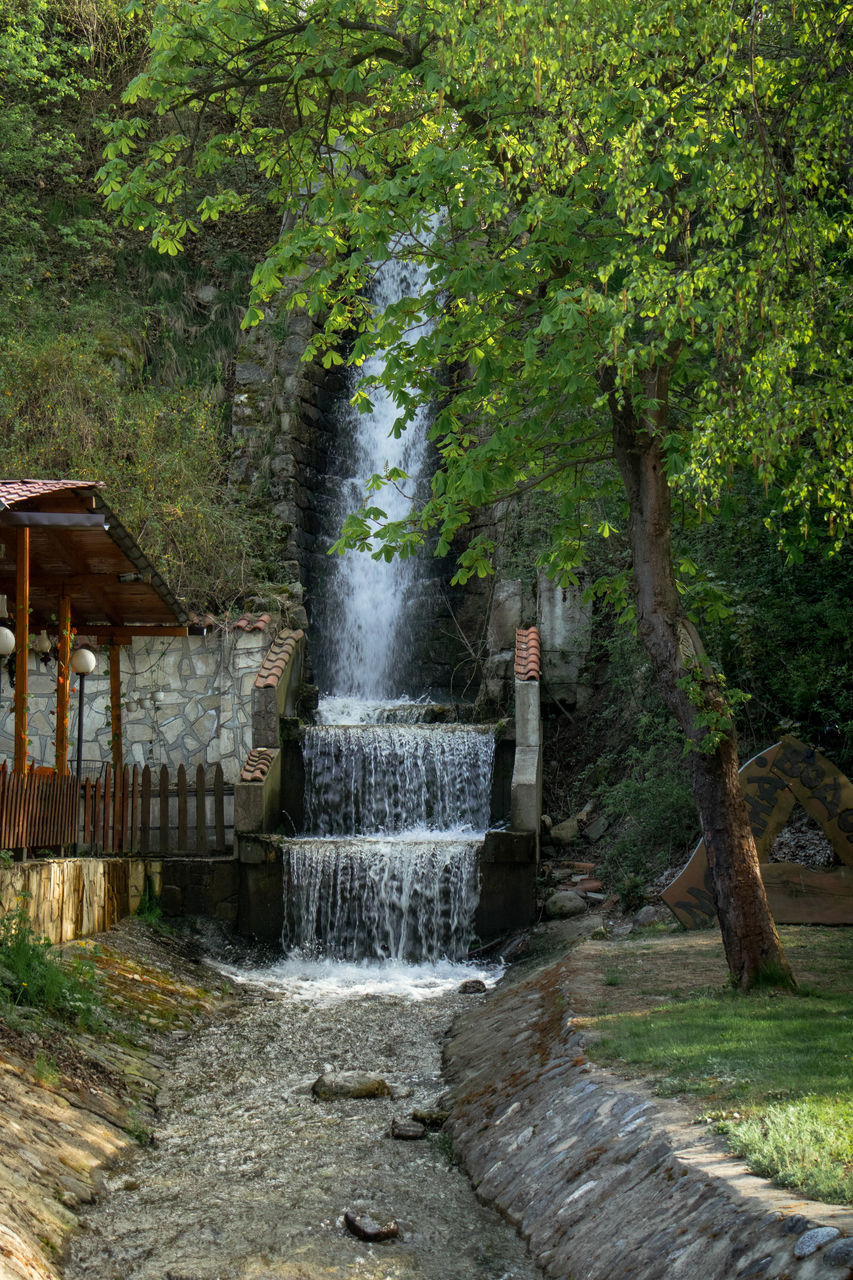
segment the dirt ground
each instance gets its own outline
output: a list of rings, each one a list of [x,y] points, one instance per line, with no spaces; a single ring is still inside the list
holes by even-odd
[[[716,930],[671,933],[648,930],[624,939],[592,939],[581,942],[567,958],[568,984],[575,1013],[581,1018],[651,1009],[661,1004],[725,986],[728,976],[720,936]],[[853,930],[810,926],[785,926],[779,931],[798,984],[818,989],[846,987],[853,993]]]

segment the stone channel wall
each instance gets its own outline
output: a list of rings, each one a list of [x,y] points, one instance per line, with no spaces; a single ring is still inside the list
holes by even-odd
[[[624,1082],[587,1062],[581,1036],[573,1026],[569,969],[563,960],[515,984],[502,986],[456,1025],[444,1056],[451,1083],[451,1130],[454,1147],[482,1199],[496,1205],[527,1240],[533,1256],[553,1280],[843,1280],[853,1274],[853,1209],[810,1202],[774,1188],[745,1169],[706,1128],[697,1128],[686,1108],[653,1097],[635,1082]]]
[[[234,924],[237,920],[239,867],[234,857],[208,858],[157,858],[136,856],[105,858],[90,857],[40,860],[0,867],[0,907],[5,913],[22,905],[37,935],[57,944],[107,931],[119,920],[135,912],[147,890],[158,898],[164,914],[173,916],[200,915]]]
[[[203,635],[177,638],[139,638],[121,649],[122,714],[125,762],[129,764],[194,768],[200,763],[210,767],[221,762],[226,782],[235,783],[252,743],[252,685],[275,630],[255,624],[254,629],[220,628]],[[96,672],[86,678],[85,691],[83,756],[86,772],[95,773],[111,759],[110,687],[107,650],[99,649]],[[56,663],[45,666],[31,653],[29,677],[29,755],[34,764],[54,764],[55,751]],[[14,712],[6,680],[0,706],[0,759],[13,757]],[[70,760],[74,759],[77,737],[78,697],[72,693],[69,720]]]

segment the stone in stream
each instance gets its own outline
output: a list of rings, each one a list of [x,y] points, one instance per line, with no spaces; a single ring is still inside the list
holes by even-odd
[[[424,1139],[427,1134],[427,1129],[424,1125],[413,1120],[400,1120],[393,1118],[391,1125],[391,1136],[396,1139],[405,1140],[417,1140]]]
[[[458,988],[459,994],[473,994],[485,992],[487,990],[486,985],[481,979],[469,979],[462,982]]]
[[[371,1073],[355,1071],[344,1071],[336,1073],[324,1073],[313,1083],[312,1092],[317,1099],[324,1100],[390,1097],[393,1091],[381,1076]]]
[[[369,1242],[379,1242],[396,1237],[399,1233],[398,1223],[393,1219],[382,1226],[367,1214],[357,1214],[350,1210],[344,1212],[344,1222],[347,1229],[359,1239]]]
[[[411,1113],[412,1120],[424,1126],[427,1130],[434,1131],[441,1129],[448,1119],[450,1114],[448,1110],[437,1107],[430,1109],[416,1109]]]

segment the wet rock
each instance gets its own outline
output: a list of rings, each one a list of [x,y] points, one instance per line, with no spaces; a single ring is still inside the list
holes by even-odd
[[[808,1257],[824,1245],[836,1239],[840,1234],[840,1230],[835,1227],[818,1227],[807,1231],[799,1237],[794,1249],[794,1256],[798,1258]]]
[[[853,1266],[853,1239],[843,1239],[831,1244],[822,1256],[823,1262],[834,1267]]]
[[[394,1219],[382,1225],[367,1214],[357,1214],[348,1209],[344,1214],[344,1224],[351,1234],[362,1240],[369,1242],[377,1242],[386,1240],[396,1237],[399,1233],[399,1226]]]
[[[324,1073],[313,1083],[312,1092],[317,1099],[325,1100],[390,1097],[393,1091],[381,1076],[371,1073],[356,1071],[344,1071],[336,1073]]]
[[[586,905],[582,897],[574,891],[566,890],[552,894],[545,902],[545,914],[547,918],[552,920],[567,919],[583,913],[586,909]]]
[[[487,990],[486,984],[480,979],[470,979],[462,982],[458,989],[461,994],[476,994],[484,992]]]
[[[427,1130],[434,1131],[440,1130],[446,1122],[449,1117],[449,1111],[439,1107],[431,1109],[416,1109],[412,1111],[412,1120],[425,1127]]]
[[[396,1139],[411,1141],[424,1139],[427,1134],[427,1129],[423,1124],[412,1120],[402,1120],[394,1118],[391,1124],[391,1136]]]

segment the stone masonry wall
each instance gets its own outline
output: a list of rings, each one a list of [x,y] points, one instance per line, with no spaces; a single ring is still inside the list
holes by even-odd
[[[243,491],[246,500],[259,509],[271,509],[281,522],[281,539],[274,568],[275,582],[288,586],[295,605],[287,620],[293,627],[305,627],[308,619],[301,606],[308,562],[316,547],[318,496],[334,431],[331,410],[341,386],[340,379],[317,362],[303,361],[303,354],[318,327],[306,313],[279,311],[269,305],[263,322],[247,334],[237,357],[235,375],[236,389],[232,407],[232,430],[237,445],[231,481]]]
[[[130,765],[211,766],[221,762],[226,782],[235,782],[252,744],[252,691],[254,680],[273,633],[263,630],[226,629],[205,635],[179,638],[139,638],[121,650],[122,709],[125,762]],[[84,769],[97,773],[101,764],[111,760],[111,731],[107,650],[99,648],[97,670],[86,678],[83,751]],[[55,754],[56,664],[45,667],[31,654],[29,677],[29,719],[30,759],[36,764],[53,765]],[[0,707],[0,758],[12,759],[14,718],[9,686],[5,680]],[[76,752],[78,697],[72,693],[69,721],[69,759],[73,767]]]

